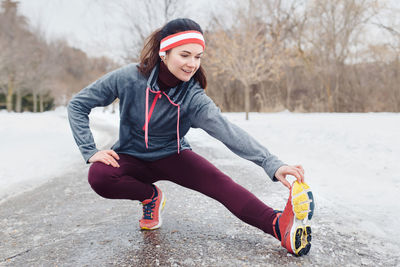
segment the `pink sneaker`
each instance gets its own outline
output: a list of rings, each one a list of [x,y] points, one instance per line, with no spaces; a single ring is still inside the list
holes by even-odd
[[[166,200],[164,195],[160,189],[157,186],[153,185],[154,191],[152,198],[144,200],[142,203],[143,207],[143,216],[140,221],[140,228],[143,230],[153,230],[161,227],[162,223],[161,212],[165,205]]]
[[[305,223],[312,218],[315,206],[313,196],[309,186],[305,183],[299,183],[296,181],[292,184],[288,201],[283,212],[278,212],[273,224],[274,235],[289,252],[297,256],[305,255],[309,253],[311,246],[311,227]]]

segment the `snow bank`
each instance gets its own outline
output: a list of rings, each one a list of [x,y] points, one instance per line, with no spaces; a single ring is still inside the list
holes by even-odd
[[[0,202],[12,196],[33,188],[57,176],[61,176],[64,173],[82,163],[83,159],[74,141],[67,118],[67,113],[65,108],[60,108],[55,111],[40,113],[9,113],[1,110],[0,114]],[[103,114],[102,109],[94,109],[90,116],[94,136],[97,144],[102,145],[110,144],[115,140],[118,122],[118,117],[108,112]],[[113,133],[111,136],[107,131]]]
[[[231,113],[225,114],[230,120],[247,131],[282,160],[289,164],[302,164],[306,172],[306,180],[312,187],[317,203],[316,217],[318,214],[318,205],[331,208],[337,214],[343,214],[343,220],[351,218],[351,222],[342,221],[349,232],[367,231],[379,237],[383,237],[399,244],[400,233],[394,230],[400,228],[400,203],[398,199],[400,192],[400,175],[397,170],[400,160],[400,114],[392,113],[341,114],[333,113],[324,113],[302,114],[284,112],[269,114],[250,114],[250,121],[245,121],[243,113]],[[206,135],[202,130],[192,129],[188,137],[200,142],[205,146],[210,146],[225,152],[230,153],[221,143]]]

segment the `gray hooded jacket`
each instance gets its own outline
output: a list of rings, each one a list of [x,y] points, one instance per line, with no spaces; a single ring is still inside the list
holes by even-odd
[[[118,97],[120,101],[120,117],[119,140],[111,147],[115,152],[128,154],[143,160],[154,161],[186,149],[191,149],[189,144],[184,137],[191,127],[203,129],[209,134],[223,143],[232,151],[238,155],[255,163],[263,168],[270,178],[276,181],[274,175],[277,169],[284,164],[275,156],[242,129],[231,123],[224,117],[211,99],[206,95],[204,89],[192,78],[189,82],[184,82],[166,92],[161,91],[157,84],[158,72],[158,64],[152,71],[148,79],[137,70],[137,64],[130,64],[107,74],[85,88],[73,97],[68,106],[68,115],[71,128],[76,142],[86,162],[98,151],[89,127],[89,115],[92,108],[111,104]]]

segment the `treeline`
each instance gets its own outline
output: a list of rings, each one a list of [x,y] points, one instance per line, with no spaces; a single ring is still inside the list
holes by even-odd
[[[90,58],[82,51],[72,47],[64,40],[54,40],[50,42],[45,40],[43,32],[39,29],[33,29],[25,17],[18,13],[18,2],[11,0],[1,0],[0,21],[0,108],[18,112],[26,111],[41,112],[51,109],[57,105],[65,105],[75,91],[76,92],[98,77],[114,68],[115,64],[107,58]]]
[[[102,3],[93,3],[106,5],[109,12],[126,20],[124,27],[129,41],[125,43],[125,63],[136,61],[144,38],[155,29],[171,19],[178,17],[190,17],[194,13],[207,15],[207,23],[202,25],[205,30],[206,52],[202,60],[208,79],[208,93],[223,111],[252,111],[265,112],[287,110],[302,112],[400,112],[400,11],[395,1],[361,0],[249,0],[214,1],[223,12],[215,15],[200,9],[193,10],[186,0],[135,0]],[[25,18],[18,14],[16,1],[3,0],[0,21],[0,107],[18,111],[25,110],[41,111],[54,105],[65,105],[71,96],[89,83],[118,65],[106,58],[91,59],[83,52],[68,45],[64,40],[47,42],[39,30],[29,28]]]
[[[388,6],[389,1],[365,0],[333,0],[311,1],[250,0],[240,7],[232,18],[233,23],[227,26],[224,19],[215,16],[206,37],[208,44],[205,62],[210,78],[209,93],[224,111],[257,111],[266,112],[287,109],[291,111],[310,112],[400,112],[400,21],[398,15],[400,10],[393,6]],[[373,35],[383,39],[372,38]]]

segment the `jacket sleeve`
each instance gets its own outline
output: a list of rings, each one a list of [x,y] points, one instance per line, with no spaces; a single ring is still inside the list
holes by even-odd
[[[114,71],[107,74],[88,86],[82,90],[72,98],[67,107],[70,126],[76,143],[84,159],[87,163],[91,156],[95,154],[98,150],[96,147],[92,133],[89,127],[89,115],[93,107],[106,106],[110,104],[118,97],[117,83],[118,71]]]
[[[285,164],[272,154],[262,145],[241,128],[230,122],[221,114],[220,110],[210,98],[204,93],[200,93],[193,97],[191,105],[194,109],[191,113],[191,119],[192,127],[196,128],[200,128],[204,130],[209,134],[223,143],[233,152],[239,156],[248,160],[249,160],[262,167],[268,175],[273,181],[277,181],[275,174],[278,168]]]

